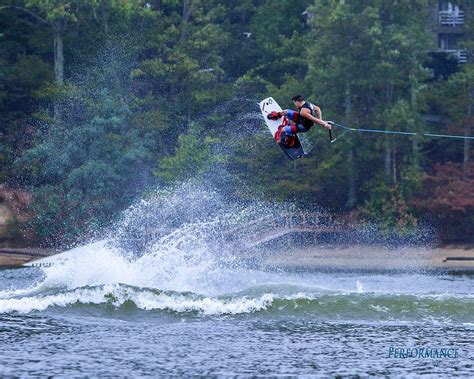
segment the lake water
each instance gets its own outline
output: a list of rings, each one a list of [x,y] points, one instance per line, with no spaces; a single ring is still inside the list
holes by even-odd
[[[275,228],[284,228],[290,206],[254,201],[237,202],[212,189],[186,184],[173,189],[150,194],[136,203],[95,242],[67,254],[63,263],[41,268],[0,270],[0,376],[117,377],[203,375],[221,376],[296,375],[322,377],[341,375],[407,376],[427,374],[435,377],[474,376],[474,279],[468,276],[451,276],[414,270],[405,273],[373,272],[287,272],[275,266],[270,270],[263,269],[249,254],[247,247],[258,237],[268,235]],[[267,251],[253,251],[254,256],[271,256],[272,241]],[[405,357],[407,349],[419,355],[423,348],[423,357]],[[290,243],[285,254],[290,257],[293,251]],[[365,241],[373,237],[373,231],[369,230]],[[317,216],[311,225],[319,225]],[[324,254],[332,254],[326,247]]]
[[[407,274],[318,272],[306,273],[268,272],[201,261],[180,267],[167,266],[159,259],[146,256],[132,262],[109,251],[91,249],[86,259],[46,268],[25,268],[0,271],[0,373],[4,376],[84,376],[233,375],[303,375],[320,376],[351,375],[400,376],[428,374],[436,377],[473,376],[474,332],[474,282],[470,277],[414,273]],[[391,348],[456,349],[457,357],[395,358]]]

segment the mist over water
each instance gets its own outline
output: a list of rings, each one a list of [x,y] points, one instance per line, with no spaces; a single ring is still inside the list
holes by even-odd
[[[277,251],[291,257],[296,243],[299,248],[318,249],[314,242],[285,241],[286,236],[261,246],[255,245],[256,241],[285,227],[288,218],[306,214],[289,205],[275,204],[262,201],[234,202],[221,192],[209,186],[189,182],[149,193],[124,212],[120,220],[113,224],[101,239],[63,254],[64,261],[41,269],[34,283],[24,288],[4,289],[0,292],[0,312],[27,312],[55,307],[68,307],[78,303],[113,306],[118,309],[130,303],[139,309],[169,311],[186,314],[218,315],[222,314],[285,315],[291,314],[330,320],[334,318],[357,320],[363,322],[373,320],[430,322],[470,322],[474,301],[471,293],[472,285],[460,292],[457,281],[420,273],[386,274],[296,273],[263,264],[261,259],[270,257]],[[316,225],[328,215],[321,211],[307,216],[306,221]]]

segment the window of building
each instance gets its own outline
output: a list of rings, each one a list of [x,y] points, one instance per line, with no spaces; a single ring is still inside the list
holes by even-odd
[[[441,50],[445,51],[450,50],[455,50],[457,47],[457,40],[458,36],[454,34],[439,34],[438,39],[438,46]]]

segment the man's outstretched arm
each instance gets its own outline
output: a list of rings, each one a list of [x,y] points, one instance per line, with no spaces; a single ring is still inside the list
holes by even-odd
[[[329,123],[321,119],[317,118],[312,115],[311,114],[309,110],[305,108],[301,110],[300,114],[304,117],[328,129],[330,129],[333,127]]]

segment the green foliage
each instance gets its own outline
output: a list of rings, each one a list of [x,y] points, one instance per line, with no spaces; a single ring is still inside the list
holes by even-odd
[[[129,122],[130,112],[122,98],[104,91],[101,96],[100,103],[94,104],[94,116],[71,128],[66,125],[52,125],[43,133],[38,144],[24,153],[16,162],[17,173],[32,186],[34,199],[33,206],[36,216],[32,223],[33,227],[42,238],[47,236],[53,240],[59,237],[69,239],[93,225],[102,225],[110,221],[117,209],[125,207],[134,199],[136,192],[134,186],[140,175],[140,170],[152,156],[147,135],[137,128],[131,127]]]
[[[474,64],[470,63],[463,66],[461,70],[450,77],[439,89],[438,95],[444,106],[447,114],[454,122],[460,126],[471,126],[472,122],[470,119],[473,115],[469,115],[469,108],[473,106],[472,104],[474,96]]]
[[[370,195],[370,197],[360,209],[360,215],[364,218],[369,220],[383,227],[384,231],[389,234],[394,233],[401,234],[410,233],[417,224],[416,213],[410,201],[421,191],[424,175],[415,166],[409,166],[401,174],[401,179],[399,184],[388,185],[382,176],[376,177],[366,184],[365,188]]]
[[[134,76],[147,83],[150,92],[159,99],[161,94],[166,94],[166,101],[173,104],[175,108],[177,121],[187,123],[192,114],[213,103],[224,100],[229,94],[230,85],[221,82],[224,75],[222,53],[229,42],[229,34],[224,30],[219,21],[223,15],[223,8],[213,1],[192,1],[188,6],[184,3],[182,12],[188,14],[187,18],[180,19],[176,13],[182,5],[172,3],[167,5],[166,11],[171,13],[169,17],[164,20],[156,16],[148,21],[155,31],[144,43],[150,54],[134,72]]]
[[[347,2],[319,0],[309,9],[314,15],[312,34],[314,43],[308,48],[310,66],[305,81],[312,84],[310,88],[312,97],[322,105],[323,110],[351,126],[398,130],[419,130],[423,126],[420,115],[425,105],[418,95],[428,77],[428,72],[423,66],[423,53],[430,44],[430,33],[426,26],[430,9],[426,1],[400,2],[368,1]],[[340,193],[339,199],[347,198],[345,204],[351,206],[350,196],[355,196],[361,204],[366,203],[363,213],[367,216],[373,214],[375,218],[398,218],[404,221],[405,204],[410,202],[410,193],[394,188],[391,179],[410,169],[413,160],[402,158],[417,153],[412,151],[412,141],[408,139],[354,137],[356,143],[339,144],[336,154],[340,163],[339,169],[333,170],[331,178],[339,183],[339,189],[346,187],[346,194]],[[348,180],[351,176],[356,184],[355,195]],[[383,159],[390,160],[389,166],[384,166]],[[392,220],[388,224],[393,226],[398,223]],[[373,184],[363,188],[366,181]],[[380,173],[385,168],[385,176]]]
[[[430,60],[427,53],[434,50],[429,24],[436,1],[244,0],[166,0],[145,2],[140,0],[11,0],[6,3],[19,8],[2,8],[0,20],[0,125],[3,139],[0,152],[0,178],[12,186],[27,186],[34,196],[32,228],[44,239],[71,238],[88,229],[108,222],[151,183],[180,181],[191,178],[205,180],[221,167],[232,179],[236,192],[259,192],[274,200],[299,202],[303,207],[322,206],[338,212],[354,211],[385,226],[387,231],[407,231],[427,212],[450,213],[436,205],[419,203],[419,193],[428,193],[427,183],[433,184],[433,192],[445,185],[449,175],[435,172],[436,163],[462,162],[463,180],[470,177],[470,144],[450,141],[374,136],[351,133],[329,145],[327,131],[316,126],[304,137],[312,149],[309,157],[295,162],[289,162],[271,138],[263,123],[253,122],[260,115],[254,104],[263,97],[272,96],[284,107],[293,107],[290,98],[299,92],[323,109],[323,118],[356,127],[439,132],[470,135],[472,131],[473,77],[472,62],[461,67],[445,57]],[[53,31],[60,31],[64,45],[64,85],[55,83]],[[468,0],[459,0],[466,13],[466,34],[460,46],[472,49],[474,18]],[[441,116],[442,123],[425,123],[426,114]],[[470,210],[455,212],[458,221]],[[432,78],[426,65],[436,70]]]
[[[213,153],[212,148],[213,144],[219,143],[219,139],[208,136],[204,129],[193,123],[188,132],[179,136],[177,146],[175,153],[172,157],[168,157],[161,159],[159,169],[154,173],[160,178],[166,182],[184,181],[191,178],[202,177],[211,168],[214,163],[221,161],[225,159],[222,155],[217,155]]]
[[[377,225],[382,227],[383,231],[389,235],[394,233],[402,235],[411,232],[417,224],[417,220],[410,211],[405,199],[398,192],[396,188],[388,188],[383,180],[379,180],[379,185],[372,188],[373,197],[361,209],[361,216],[373,222]]]
[[[78,2],[76,1],[49,0],[48,0],[27,0],[25,6],[34,9],[36,8],[45,13],[46,17],[45,18],[49,21],[53,21],[59,19],[65,19],[73,21],[77,20],[75,13]]]

